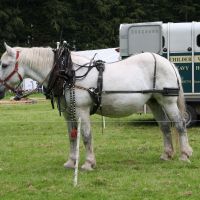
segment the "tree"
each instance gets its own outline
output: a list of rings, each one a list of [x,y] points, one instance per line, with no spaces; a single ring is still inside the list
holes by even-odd
[[[25,26],[23,22],[23,20],[21,16],[21,12],[19,8],[17,6],[16,1],[15,3],[11,1],[1,1],[0,4],[0,36],[1,50],[3,46],[3,42],[5,41],[9,42],[9,44],[13,45],[17,45],[21,44],[24,40],[25,30]]]
[[[170,0],[172,1],[164,0],[109,0],[54,0],[0,0],[0,50],[2,53],[3,41],[7,41],[11,45],[18,46],[50,46],[55,47],[56,41],[63,40],[67,40],[71,46],[76,45],[76,49],[78,50],[114,47],[119,45],[119,41],[118,37],[119,33],[119,27],[121,23],[130,23],[156,21],[171,22],[198,21],[200,14],[200,5],[198,0]]]

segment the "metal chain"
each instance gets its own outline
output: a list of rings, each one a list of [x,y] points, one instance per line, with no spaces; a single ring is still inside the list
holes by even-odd
[[[72,128],[76,128],[76,108],[75,93],[75,85],[73,84],[69,90],[70,90],[70,114],[69,112],[70,116],[70,119],[72,123]]]

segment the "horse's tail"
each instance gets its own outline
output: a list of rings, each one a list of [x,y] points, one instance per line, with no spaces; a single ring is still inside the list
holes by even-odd
[[[178,101],[177,101],[180,112],[182,117],[184,117],[184,116],[186,112],[185,100],[184,95],[182,84],[181,82],[180,84],[180,88],[179,92]]]

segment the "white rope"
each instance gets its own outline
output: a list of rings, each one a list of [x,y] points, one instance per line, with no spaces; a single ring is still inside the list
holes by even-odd
[[[81,118],[79,118],[78,121],[77,137],[76,153],[75,167],[74,174],[74,179],[73,184],[74,182],[74,187],[76,187],[78,183],[78,172],[79,158],[79,154],[80,140],[81,124]]]

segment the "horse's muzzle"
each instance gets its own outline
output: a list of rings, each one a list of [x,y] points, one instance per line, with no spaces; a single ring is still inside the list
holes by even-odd
[[[0,99],[3,99],[5,95],[5,86],[1,85],[0,86]]]

